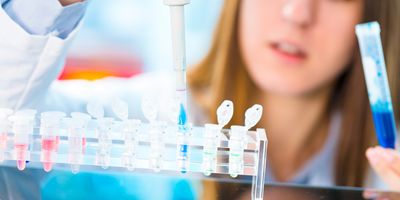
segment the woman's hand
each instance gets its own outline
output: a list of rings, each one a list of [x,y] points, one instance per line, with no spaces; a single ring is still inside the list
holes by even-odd
[[[62,5],[63,6],[67,6],[74,3],[81,2],[83,1],[81,0],[59,0]]]
[[[369,161],[373,168],[378,174],[390,187],[392,189],[396,191],[400,191],[400,153],[392,149],[385,149],[381,147],[373,147],[375,148],[370,148],[366,151],[366,155]]]

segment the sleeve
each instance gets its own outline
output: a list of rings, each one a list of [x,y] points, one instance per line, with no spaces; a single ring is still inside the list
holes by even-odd
[[[79,25],[64,39],[51,35],[33,35],[28,33],[19,25],[0,7],[0,89],[0,107],[12,108],[12,109],[35,108],[46,95],[51,83],[56,80],[63,67],[66,52],[80,26]]]
[[[87,0],[82,2],[76,3],[63,7],[58,0],[1,0],[4,9],[8,15],[26,31],[31,34],[40,35],[45,35],[50,33],[63,39],[67,37],[70,32],[74,29],[82,18],[86,9],[88,2]]]

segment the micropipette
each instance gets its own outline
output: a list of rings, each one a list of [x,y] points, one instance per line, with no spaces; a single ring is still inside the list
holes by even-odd
[[[189,4],[191,0],[164,0],[164,4],[170,6],[171,24],[171,30],[173,53],[173,62],[175,74],[176,82],[176,97],[180,105],[180,110],[178,120],[179,131],[183,138],[182,140],[183,144],[179,145],[178,148],[179,151],[177,159],[179,164],[181,168],[181,172],[185,174],[186,170],[185,164],[188,160],[188,146],[185,142],[184,136],[187,132],[187,96],[186,77],[185,36],[184,11],[184,5]]]
[[[358,39],[361,52],[363,66],[370,104],[372,112],[377,137],[380,145],[386,148],[395,148],[396,140],[396,126],[388,81],[384,57],[380,35],[380,27],[378,22],[369,22],[371,23],[360,24],[356,26],[356,32]]]

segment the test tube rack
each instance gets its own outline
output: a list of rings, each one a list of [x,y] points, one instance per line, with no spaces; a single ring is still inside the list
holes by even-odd
[[[60,125],[43,127],[43,125],[36,126],[32,123],[34,129],[29,129],[26,124],[20,124],[1,122],[0,145],[0,161],[9,160],[15,160],[20,170],[24,170],[26,161],[43,163],[44,171],[51,171],[53,164],[69,164],[73,173],[78,173],[81,165],[92,166],[99,166],[105,169],[112,167],[125,168],[129,170],[141,169],[157,171],[175,171],[201,173],[206,175],[217,174],[229,174],[233,177],[240,175],[253,176],[253,199],[260,199],[263,195],[266,164],[267,146],[268,142],[264,128],[253,131],[249,131],[241,126],[232,126],[232,129],[220,129],[217,125],[207,124],[203,127],[190,127],[187,135],[180,135],[175,126],[163,122],[143,123],[138,120],[117,121],[109,118],[91,119],[87,121],[78,120],[81,124],[77,126],[67,120],[60,119]],[[188,156],[184,163],[178,158],[179,152],[179,146],[183,143],[188,145]],[[48,135],[42,135],[47,131],[55,132]],[[184,164],[185,171],[181,171]],[[24,134],[20,131],[29,131]],[[20,144],[22,136],[23,145]]]

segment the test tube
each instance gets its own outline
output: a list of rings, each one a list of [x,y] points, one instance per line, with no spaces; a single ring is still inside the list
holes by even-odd
[[[205,124],[205,130],[203,146],[203,159],[202,168],[204,175],[208,176],[212,173],[216,171],[217,163],[217,157],[218,147],[220,139],[219,140],[219,135],[221,131],[221,127],[220,125],[212,124]]]
[[[136,147],[138,144],[138,139],[137,139],[141,125],[141,121],[132,119],[133,120],[127,120],[123,122],[124,126],[123,130],[122,130],[124,138],[124,150],[125,148],[123,155],[122,160],[126,168],[130,171],[134,170],[136,162],[135,163],[136,157]]]
[[[41,160],[43,163],[44,171],[48,172],[52,170],[52,166],[54,162],[57,158],[56,159],[57,139],[58,133],[60,130],[61,118],[65,117],[65,113],[59,112],[42,112],[41,115],[40,132],[42,139],[42,143]]]
[[[26,166],[26,161],[30,159],[29,150],[29,139],[31,134],[33,134],[34,123],[35,119],[36,111],[32,110],[23,110],[25,111],[20,111],[16,112],[13,116],[10,117],[10,121],[14,122],[13,123],[12,128],[14,135],[14,150],[15,156],[17,163],[17,168],[20,170],[24,170]]]
[[[67,122],[68,127],[68,131],[69,137],[68,136],[69,148],[69,153],[68,151],[69,157],[69,162],[71,165],[71,170],[73,174],[75,174],[79,172],[81,163],[83,158],[85,146],[86,145],[85,141],[84,134],[86,131],[87,125],[91,118],[88,114],[78,112],[74,112],[70,114],[72,118],[64,118]]]
[[[387,75],[384,57],[380,35],[380,27],[378,22],[369,22],[371,23],[360,24],[356,26],[356,32],[358,39],[361,52],[363,66],[370,104],[372,112],[377,137],[380,145],[386,148],[395,148],[396,138],[396,127],[389,85]]]
[[[244,138],[246,137],[247,132],[247,128],[244,126],[237,126],[233,125],[235,126],[231,126],[229,144],[229,173],[231,177],[236,178],[239,174],[243,174],[244,166],[243,156],[244,154],[245,142]]]
[[[164,145],[163,138],[166,131],[167,123],[165,122],[159,121],[157,122],[153,122],[150,126],[150,168],[152,168],[155,172],[159,172],[160,171],[162,167],[163,157]]]
[[[7,149],[7,141],[8,137],[9,125],[8,116],[12,114],[13,110],[9,109],[0,108],[0,162],[3,162],[5,158],[5,153]]]
[[[97,164],[99,164],[103,169],[107,169],[109,167],[110,163],[110,157],[112,141],[111,137],[111,133],[112,127],[114,123],[114,119],[112,118],[99,118],[101,119],[97,119],[98,123],[98,130],[97,128],[98,134],[98,143],[97,160]]]

